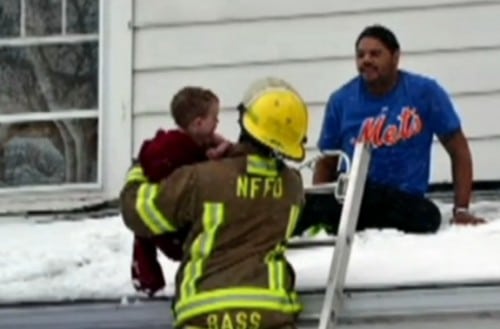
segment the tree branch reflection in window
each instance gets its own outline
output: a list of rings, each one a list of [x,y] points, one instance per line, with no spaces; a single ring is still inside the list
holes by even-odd
[[[97,181],[98,132],[97,118],[91,119],[58,120],[20,123],[1,125],[0,134],[0,142],[2,155],[0,159],[0,186],[39,185],[69,183],[88,183]]]
[[[97,33],[99,28],[99,13],[98,0],[68,0],[67,5],[67,29],[68,33],[75,33],[82,34],[93,33]]]
[[[16,37],[20,35],[20,0],[0,0],[0,38],[7,37]]]
[[[58,35],[62,33],[62,0],[25,0],[26,6],[26,35],[31,36]]]

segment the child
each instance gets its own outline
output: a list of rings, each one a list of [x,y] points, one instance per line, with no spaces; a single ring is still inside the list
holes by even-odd
[[[175,94],[170,105],[171,114],[178,128],[166,131],[159,129],[153,139],[144,141],[140,149],[137,161],[142,169],[144,175],[149,182],[158,182],[181,166],[219,157],[228,149],[231,144],[215,133],[218,122],[219,104],[218,98],[212,91],[197,87],[184,87]],[[134,237],[132,276],[135,289],[139,291],[143,291],[151,296],[164,287],[165,283],[160,265],[157,259],[156,248],[160,249],[168,257],[178,261],[182,256],[182,236],[170,234],[165,234],[157,237],[147,238]],[[126,216],[126,209],[122,209],[122,214]]]

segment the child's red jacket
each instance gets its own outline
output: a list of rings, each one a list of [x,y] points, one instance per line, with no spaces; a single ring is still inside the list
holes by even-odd
[[[206,150],[195,142],[188,134],[180,130],[172,130],[166,131],[162,130],[158,130],[154,138],[144,141],[139,152],[138,160],[146,176],[150,182],[157,182],[171,174],[176,169],[184,165],[188,165],[207,160],[206,154]]]

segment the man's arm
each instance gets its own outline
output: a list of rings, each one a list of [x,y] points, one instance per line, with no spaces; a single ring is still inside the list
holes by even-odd
[[[318,143],[318,147],[320,151],[338,149],[340,146],[340,102],[338,97],[338,93],[333,93],[329,99],[326,106],[321,130]],[[327,183],[334,181],[337,177],[337,165],[339,160],[337,156],[328,156],[319,160],[315,165],[313,177],[313,184]]]
[[[468,208],[471,196],[472,184],[472,159],[468,143],[461,129],[449,136],[442,136],[439,138],[441,143],[450,157],[452,170],[452,176],[454,184],[454,205],[458,208]]]
[[[452,176],[454,188],[454,203],[453,222],[459,224],[475,224],[484,222],[484,220],[476,217],[469,213],[468,209],[472,191],[473,169],[471,152],[466,138],[461,127],[460,120],[448,95],[445,91],[439,84],[435,83],[432,93],[431,114],[431,124],[435,133],[450,157]]]

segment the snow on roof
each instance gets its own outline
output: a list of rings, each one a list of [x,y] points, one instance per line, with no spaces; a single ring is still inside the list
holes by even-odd
[[[52,301],[83,298],[116,298],[135,294],[130,282],[131,234],[123,227],[120,217],[110,217],[106,220],[54,221],[39,224],[29,220],[0,219],[0,302],[33,301]],[[474,209],[492,221],[482,226],[472,227],[444,227],[438,234],[425,236],[407,235],[391,230],[361,232],[356,236],[347,277],[347,286],[390,285],[493,280],[500,281],[500,263],[497,258],[500,247],[500,202],[482,202],[474,205]],[[333,248],[325,248],[289,251],[288,257],[297,272],[297,284],[300,289],[324,287]],[[167,287],[163,294],[171,294],[177,265],[162,257],[161,261],[167,281]],[[450,205],[440,205],[446,219],[449,215]]]

